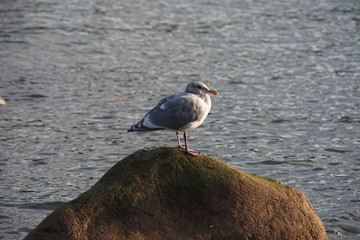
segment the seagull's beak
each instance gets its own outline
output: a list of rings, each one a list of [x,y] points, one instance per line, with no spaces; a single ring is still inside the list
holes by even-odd
[[[218,91],[214,90],[207,90],[207,94],[208,93],[215,95],[219,95]]]

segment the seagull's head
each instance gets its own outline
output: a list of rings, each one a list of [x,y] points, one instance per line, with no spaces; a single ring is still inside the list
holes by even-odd
[[[185,92],[189,92],[195,94],[203,95],[210,94],[217,95],[219,94],[218,91],[209,89],[203,82],[196,81],[194,82],[190,82],[187,86],[185,90]]]

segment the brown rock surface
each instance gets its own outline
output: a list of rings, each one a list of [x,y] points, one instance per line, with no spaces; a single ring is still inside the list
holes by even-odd
[[[59,239],[83,240],[90,239],[201,239],[279,239],[283,240],[308,239],[327,239],[323,224],[308,200],[302,192],[274,180],[257,175],[249,174],[232,167],[220,161],[202,154],[198,157],[193,157],[176,148],[168,147],[156,147],[140,150],[120,161],[105,174],[92,188],[75,199],[58,208],[47,217],[25,238],[26,240]]]

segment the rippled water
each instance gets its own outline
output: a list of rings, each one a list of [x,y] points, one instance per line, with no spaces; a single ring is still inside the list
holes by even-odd
[[[213,97],[213,109],[202,127],[190,133],[190,146],[248,172],[260,174],[280,180],[305,192],[323,221],[331,239],[360,239],[360,88],[360,2],[356,0],[284,1],[247,0],[243,1],[105,1],[98,0],[38,1],[1,0],[0,5],[0,96],[4,97],[8,104],[0,106],[0,239],[20,239],[56,207],[76,197],[90,187],[116,162],[135,151],[146,146],[176,144],[175,134],[164,132],[142,137],[126,133],[126,129],[134,123],[162,97],[182,91],[188,81],[201,80],[221,94]]]

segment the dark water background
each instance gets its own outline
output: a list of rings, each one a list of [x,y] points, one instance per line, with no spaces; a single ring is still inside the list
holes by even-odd
[[[249,0],[201,1],[162,1],[128,0],[124,1],[78,0],[55,1],[45,0],[1,0],[0,5],[0,93],[8,102],[0,108],[0,239],[18,239],[23,237],[56,207],[76,197],[89,188],[112,166],[122,158],[141,148],[156,145],[176,145],[175,134],[164,132],[142,137],[126,133],[126,129],[134,123],[162,97],[182,91],[187,83],[194,80],[204,81],[209,87],[219,90],[220,96],[213,96],[213,108],[204,125],[190,133],[190,146],[240,169],[274,178],[299,189],[307,195],[321,218],[331,239],[360,239],[360,233],[360,25],[360,0],[280,1]]]

